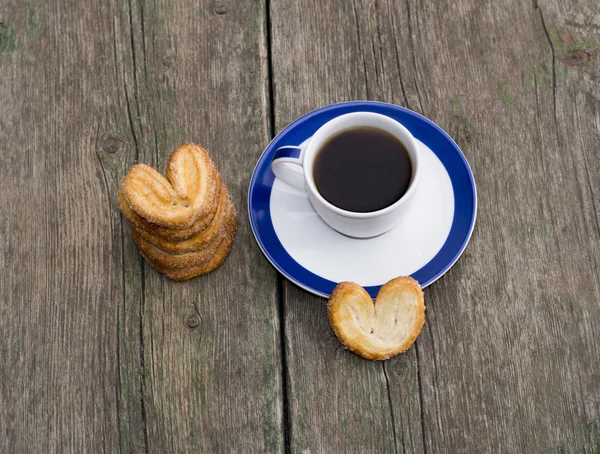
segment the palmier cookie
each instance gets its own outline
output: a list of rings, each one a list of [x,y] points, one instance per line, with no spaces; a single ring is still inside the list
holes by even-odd
[[[197,235],[208,227],[213,220],[217,212],[219,206],[218,202],[222,191],[226,190],[224,185],[217,175],[218,182],[217,189],[215,193],[215,200],[210,202],[212,207],[210,213],[197,221],[190,227],[185,229],[171,229],[159,226],[149,222],[140,216],[130,208],[120,187],[118,194],[118,201],[120,210],[128,219],[135,229],[145,231],[153,236],[174,242],[187,240]]]
[[[144,254],[141,250],[142,254],[154,269],[174,281],[185,281],[201,275],[209,273],[220,267],[225,261],[228,256],[232,246],[237,227],[237,220],[235,217],[229,226],[225,237],[210,248],[207,252],[206,260],[202,263],[183,268],[170,268],[150,260]]]
[[[217,212],[212,221],[205,230],[188,240],[180,241],[169,241],[154,236],[150,233],[141,229],[135,229],[135,234],[148,243],[158,250],[156,253],[150,253],[151,256],[155,255],[160,258],[164,254],[167,258],[162,260],[165,265],[169,265],[166,261],[170,255],[184,255],[190,253],[196,255],[200,252],[206,249],[219,237],[223,238],[224,233],[227,229],[232,217],[236,216],[234,206],[227,190],[223,188]],[[159,262],[162,259],[158,258]],[[177,267],[175,265],[170,266]]]
[[[211,211],[212,207],[210,202],[215,200],[214,196],[217,186],[217,172],[216,167],[204,149],[196,144],[184,144],[177,148],[171,155],[167,163],[166,178],[151,167],[143,164],[135,164],[121,182],[122,191],[128,206],[141,217],[154,224],[172,229],[183,229],[191,227],[195,222],[204,217]]]
[[[410,277],[397,277],[382,286],[374,303],[364,288],[354,282],[342,282],[334,290],[329,299],[328,306],[329,323],[337,337],[346,348],[365,359],[374,360],[384,360],[401,353],[410,348],[420,333],[425,319],[425,307],[423,293],[419,283]]]

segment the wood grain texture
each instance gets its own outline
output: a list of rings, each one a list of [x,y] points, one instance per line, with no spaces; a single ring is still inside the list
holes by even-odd
[[[226,452],[279,451],[283,447],[276,283],[275,272],[261,260],[260,253],[252,242],[245,208],[248,179],[255,161],[268,137],[265,13],[262,4],[248,1],[224,4],[134,3],[121,10],[119,22],[125,31],[117,40],[117,47],[131,59],[132,65],[123,72],[128,118],[139,160],[162,170],[171,151],[180,143],[190,141],[201,143],[214,159],[238,209],[239,227],[233,250],[224,266],[212,274],[184,283],[174,283],[159,275],[143,262],[141,303],[130,317],[138,321],[139,330],[135,341],[140,343],[140,368],[121,372],[125,380],[130,375],[139,381],[142,402],[141,415],[133,412],[128,419],[145,422],[144,439],[148,449],[160,452]],[[141,260],[130,242],[131,260]],[[125,243],[131,239],[125,227]]]
[[[78,14],[74,8],[59,8],[58,2],[35,2],[1,1],[0,6],[0,125],[2,165],[0,169],[0,272],[0,451],[14,453],[37,452],[114,452],[117,436],[116,342],[115,327],[117,302],[111,299],[110,286],[111,252],[115,246],[110,231],[113,226],[106,185],[97,155],[99,116],[108,117],[112,98],[117,95],[112,67],[101,63],[110,58],[112,44],[110,23],[96,21],[101,14],[99,3],[90,4],[85,15]],[[84,39],[83,30],[95,30],[95,39]]]
[[[425,114],[446,128],[459,142],[472,165],[478,185],[479,204],[478,223],[473,240],[457,267],[429,291],[428,327],[419,343],[427,448],[457,452],[504,450],[508,452],[593,452],[598,450],[598,389],[600,352],[596,327],[599,321],[598,219],[593,208],[594,192],[590,182],[599,178],[585,162],[598,160],[598,53],[590,66],[567,66],[548,39],[562,25],[549,12],[556,8],[564,19],[567,15],[566,5],[540,1],[538,9],[526,2],[478,4],[466,1],[453,4],[414,5],[410,12],[415,48],[426,49],[431,58],[416,58]],[[593,21],[595,16],[591,3],[568,6]],[[575,40],[592,40],[595,33],[589,28]],[[585,109],[585,126],[578,127],[579,110]],[[586,88],[586,77],[596,89]]]
[[[307,0],[294,4],[276,0],[271,3],[276,125],[279,130],[299,115],[331,102],[366,98],[398,103],[424,114],[442,126],[461,146],[473,169],[478,186],[479,210],[475,233],[463,257],[446,276],[426,290],[427,323],[415,349],[383,366],[364,362],[341,350],[327,327],[324,301],[286,285],[285,334],[288,371],[292,450],[364,452],[597,452],[600,448],[599,342],[600,246],[598,207],[600,131],[598,92],[600,65],[597,2],[501,2],[389,1],[317,2]],[[393,425],[395,440],[389,438]]]
[[[417,351],[413,348],[406,354],[386,363],[364,361],[342,348],[328,325],[326,301],[308,294],[287,283],[284,295],[285,338],[291,447],[292,452],[412,452],[422,450]],[[397,52],[410,57],[410,50],[395,42],[394,30],[406,24],[405,18],[397,18],[398,23],[393,23],[388,15],[378,12],[379,5],[374,2],[343,2],[303,0],[297,2],[271,1],[271,10],[275,124],[278,131],[297,117],[319,107],[335,102],[360,99],[379,99],[410,106],[419,111],[417,96],[414,76],[398,64]]]
[[[0,452],[277,452],[283,449],[281,382],[275,272],[264,262],[251,237],[245,207],[247,186],[251,170],[269,136],[265,16],[264,3],[248,1],[218,3],[138,1],[50,2],[18,2],[0,1],[0,134],[2,138],[0,271]],[[173,283],[152,271],[141,259],[116,205],[117,183],[136,160],[163,169],[169,153],[184,140],[198,142],[209,150],[238,208],[239,228],[233,251],[224,266],[214,273],[185,283]]]

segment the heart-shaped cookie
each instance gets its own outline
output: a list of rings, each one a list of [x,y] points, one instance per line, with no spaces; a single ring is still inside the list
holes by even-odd
[[[384,360],[408,350],[412,345],[421,331],[425,318],[425,308],[423,292],[418,282],[410,277],[398,277],[383,285],[374,302],[364,288],[353,282],[342,282],[334,290],[329,299],[328,308],[329,322],[337,337],[345,347],[361,357],[371,360]]]
[[[153,224],[172,229],[185,229],[189,227],[212,211],[218,180],[216,167],[204,149],[196,144],[184,144],[177,148],[171,155],[167,165],[166,178],[153,168],[143,164],[138,164],[132,167],[121,183],[121,190],[128,207],[140,216]]]

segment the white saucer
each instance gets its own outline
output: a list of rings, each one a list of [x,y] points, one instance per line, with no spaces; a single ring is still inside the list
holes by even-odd
[[[474,226],[476,210],[476,195],[474,182],[469,166],[457,146],[441,129],[425,118],[409,110],[388,104],[369,102],[357,102],[332,105],[306,115],[289,126],[274,139],[262,155],[253,173],[249,191],[249,212],[252,228],[258,243],[266,257],[286,277],[309,292],[326,297],[340,281],[353,281],[365,287],[374,298],[382,284],[397,276],[411,275],[425,287],[441,277],[456,261],[466,246]],[[400,224],[390,231],[378,237],[366,239],[357,239],[344,236],[325,224],[314,210],[305,194],[275,179],[270,169],[272,155],[276,149],[284,145],[298,145],[308,140],[320,126],[336,116],[353,111],[371,111],[390,116],[406,126],[416,138],[420,148],[423,165],[415,202]]]

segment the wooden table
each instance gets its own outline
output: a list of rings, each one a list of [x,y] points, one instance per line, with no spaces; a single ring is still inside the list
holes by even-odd
[[[403,452],[598,453],[600,448],[600,8],[598,0],[479,1],[475,0],[185,0],[0,0],[0,453],[197,452],[399,453]],[[358,99],[381,100],[408,107],[434,120],[456,140],[472,166],[478,187],[479,207],[475,234],[461,259],[447,275],[426,290],[427,322],[415,348],[387,362],[367,362],[343,350],[327,324],[325,300],[305,293],[281,277],[264,259],[251,234],[246,211],[247,186],[255,163],[272,136],[300,115],[330,103]],[[118,182],[135,161],[163,169],[170,151],[186,140],[199,143],[211,151],[239,211],[239,230],[231,256],[218,272],[183,283],[173,283],[152,270],[139,255],[116,202]]]

